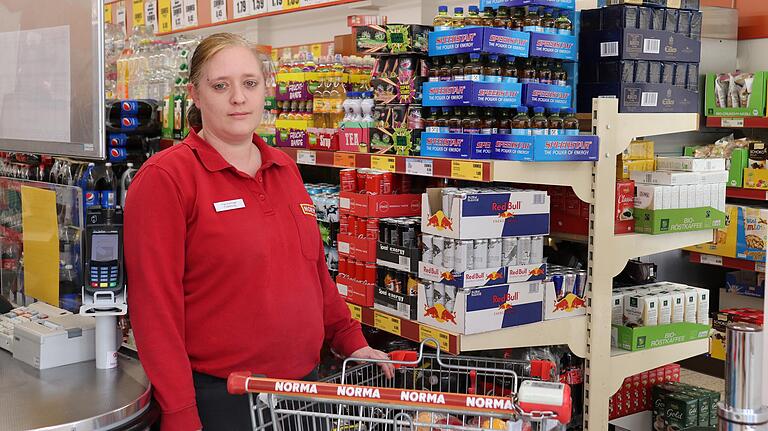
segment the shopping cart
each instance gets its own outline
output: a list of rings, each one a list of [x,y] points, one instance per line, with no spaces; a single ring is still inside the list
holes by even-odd
[[[434,353],[423,352],[427,343],[438,346],[435,339],[425,339],[417,351],[390,352],[391,361],[350,359],[344,361],[342,372],[321,382],[310,382],[262,378],[247,372],[232,373],[228,380],[228,391],[234,394],[249,394],[253,425],[256,431],[463,431],[551,429],[563,428],[570,421],[571,411],[570,389],[566,384],[549,382],[537,377],[548,373],[537,369],[531,362],[489,358],[456,356],[442,357],[438,347]],[[395,365],[395,378],[387,379],[377,364],[386,362]]]

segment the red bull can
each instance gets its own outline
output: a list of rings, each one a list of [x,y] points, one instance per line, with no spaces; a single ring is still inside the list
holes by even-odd
[[[349,230],[349,217],[351,217],[347,214],[340,214],[339,219],[339,232],[342,233],[347,233]]]
[[[570,293],[574,293],[574,289],[576,282],[577,277],[575,272],[567,272],[563,274],[564,286],[564,291],[565,295]]]
[[[121,102],[121,115],[132,116],[137,115],[139,111],[139,103],[134,100],[125,100]]]
[[[473,245],[473,255],[474,269],[476,270],[488,268],[488,240],[474,240]]]
[[[454,239],[445,238],[444,241],[443,257],[442,262],[443,267],[451,269],[455,267],[455,257],[456,245]]]
[[[542,263],[544,259],[543,252],[544,244],[544,240],[543,236],[535,236],[531,238],[530,264],[538,264]]]
[[[458,190],[457,188],[441,188],[442,205],[442,209],[443,213],[446,217],[451,218],[452,216],[452,205],[454,196]]]
[[[578,270],[580,271],[576,271],[576,280],[574,285],[573,294],[581,298],[585,297],[586,292],[587,288],[587,271],[583,270]]]
[[[402,232],[402,242],[401,246],[403,247],[410,248],[416,246],[416,234],[415,223],[412,221],[407,219],[402,221],[401,220]]]
[[[122,162],[127,160],[127,149],[123,147],[116,147],[114,148],[110,148],[109,153],[109,158],[110,162]]]
[[[445,238],[441,237],[435,236],[432,242],[432,254],[433,264],[439,266],[443,264],[443,260],[445,244]]]
[[[445,305],[445,294],[446,288],[445,284],[441,283],[434,283],[433,292],[433,306],[439,305]]]
[[[426,304],[427,308],[432,308],[434,305],[434,287],[435,283],[429,282],[425,282],[424,287]]]
[[[133,117],[122,117],[120,123],[121,129],[124,130],[134,130],[138,128],[140,124],[139,120],[137,118]]]
[[[519,237],[518,240],[517,254],[518,260],[518,265],[530,265],[531,247],[531,237]]]
[[[434,236],[429,234],[421,234],[421,250],[422,256],[421,260],[426,263],[431,264],[433,263],[433,250],[432,248]]]
[[[445,309],[452,313],[454,312],[457,293],[457,286],[447,285],[445,286],[444,305]]]
[[[556,296],[559,301],[565,297],[564,286],[564,278],[563,274],[554,274],[548,277],[554,283],[554,288]]]
[[[462,273],[467,271],[473,269],[474,258],[473,260],[474,249],[472,240],[458,240],[455,245],[454,270],[457,273]]]
[[[502,262],[503,266],[507,267],[512,266],[517,266],[518,264],[517,248],[518,248],[518,237],[506,237],[502,239]]]
[[[488,247],[487,268],[498,268],[502,266],[502,239],[489,239],[488,242]]]

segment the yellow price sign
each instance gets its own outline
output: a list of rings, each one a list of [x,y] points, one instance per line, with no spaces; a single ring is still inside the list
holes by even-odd
[[[311,51],[312,57],[316,59],[322,56],[322,45],[320,44],[315,44],[311,45]]]
[[[105,4],[104,7],[104,22],[107,23],[112,23],[113,21],[113,6],[110,2],[110,4]]]
[[[336,152],[334,155],[334,166],[339,167],[354,168],[356,163],[355,154],[349,153]]]
[[[283,0],[283,10],[287,10],[299,8],[300,4],[300,0]]]
[[[172,21],[171,4],[171,0],[158,0],[158,24],[160,33],[166,33],[172,31]]]
[[[378,329],[386,331],[399,336],[401,335],[401,322],[399,318],[375,311],[374,312],[374,327]]]
[[[451,162],[451,178],[478,181],[483,181],[483,164],[479,162],[465,161],[459,161],[455,160]]]
[[[351,317],[355,320],[359,322],[362,322],[362,308],[359,306],[354,304],[348,303],[347,304],[351,314]]]
[[[371,168],[373,169],[394,172],[396,171],[396,161],[395,157],[387,156],[371,156]]]
[[[450,335],[445,332],[428,326],[420,325],[419,328],[419,338],[420,342],[430,338],[436,339],[439,343],[440,347],[443,351],[450,352]]]
[[[145,26],[144,7],[144,0],[133,0],[132,4],[132,8],[133,26]]]

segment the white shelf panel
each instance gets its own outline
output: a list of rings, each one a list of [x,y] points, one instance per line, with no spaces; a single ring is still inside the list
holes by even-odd
[[[603,246],[608,246],[613,252],[611,255],[612,262],[611,267],[617,275],[624,267],[627,261],[634,258],[675,250],[712,241],[714,237],[714,230],[701,230],[703,231],[684,232],[655,235],[635,233],[618,235],[614,236],[609,244],[597,244],[598,247]]]
[[[568,186],[572,187],[577,196],[584,202],[593,203],[594,199],[591,194],[593,163],[589,162],[527,162],[505,161],[494,161],[492,169],[492,180],[499,182],[505,182]]]
[[[473,335],[461,335],[460,340],[460,352],[523,347],[531,347],[549,345],[568,345],[572,352],[579,357],[585,357],[587,340],[586,329],[586,316],[575,317],[552,320],[514,327],[502,330]]]
[[[678,361],[703,354],[709,352],[709,337],[706,338],[683,343],[632,352],[616,348],[611,348],[611,371],[610,392],[614,393],[618,390],[626,377]]]
[[[609,424],[616,426],[617,431],[652,430],[652,415],[651,411],[644,411],[609,421]]]

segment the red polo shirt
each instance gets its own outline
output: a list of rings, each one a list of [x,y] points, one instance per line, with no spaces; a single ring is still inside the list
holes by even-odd
[[[131,320],[142,363],[163,411],[163,431],[200,429],[191,374],[192,370],[224,378],[234,371],[246,370],[276,378],[302,378],[316,366],[324,339],[345,356],[367,345],[358,323],[353,320],[328,271],[313,206],[295,163],[280,151],[269,147],[255,135],[254,141],[261,153],[262,165],[253,178],[233,168],[215,149],[193,132],[181,143],[154,156],[140,169],[131,185],[125,210],[125,254],[129,285],[128,294]]]

